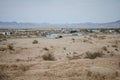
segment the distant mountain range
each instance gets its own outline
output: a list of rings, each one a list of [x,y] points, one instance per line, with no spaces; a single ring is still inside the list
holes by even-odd
[[[120,20],[117,20],[119,21],[104,23],[89,23],[91,22],[87,23],[78,23],[64,24],[57,24],[43,23],[25,23],[11,22],[0,22],[0,28],[120,28]]]

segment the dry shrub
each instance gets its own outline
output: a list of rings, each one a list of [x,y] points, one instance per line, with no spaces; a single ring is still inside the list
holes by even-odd
[[[87,71],[87,76],[86,75],[87,79],[86,80],[118,80],[116,78],[119,77],[119,73],[117,71],[114,71],[115,70],[109,69],[109,68],[105,68],[105,67],[91,67],[91,68],[89,68],[88,70],[86,70]],[[119,80],[119,79],[118,79]]]
[[[107,51],[107,53],[110,53],[110,51]]]
[[[0,47],[0,51],[6,51],[7,49],[8,48]]]
[[[72,38],[72,42],[75,42],[75,40],[76,39]]]
[[[65,50],[66,50],[66,47],[62,48]]]
[[[54,54],[52,53],[48,53],[50,52],[47,53],[42,56],[43,60],[45,60],[54,61],[55,59]]]
[[[87,53],[86,51],[86,57],[84,58],[94,59],[98,57],[102,57],[104,54],[101,52],[100,51],[92,53],[88,51]]]
[[[26,65],[20,64],[22,65],[14,65],[16,64],[10,66],[12,67],[9,67],[13,70],[19,70],[24,72],[28,70],[29,70],[30,66],[31,65]]]
[[[101,39],[105,39],[107,37],[105,36],[100,36],[97,38]]]
[[[81,59],[79,55],[77,56],[68,56],[66,57],[70,60]]]
[[[116,45],[111,45],[113,46],[111,47],[118,48],[118,46]]]
[[[107,51],[107,47],[105,46],[101,48],[105,51]]]
[[[16,59],[17,62],[22,61],[21,59]]]
[[[0,72],[0,80],[13,80],[9,78],[11,77],[4,72]]]
[[[95,38],[99,37],[95,34],[93,35],[90,36],[94,38]]]
[[[24,64],[18,65],[14,64],[10,65],[6,64],[1,64],[0,67],[0,80],[14,80],[14,77],[19,74],[23,73],[28,70],[29,70],[29,69],[31,65],[22,65]],[[15,73],[7,73],[11,71],[15,71]]]
[[[117,48],[114,50],[119,51]]]
[[[116,44],[120,43],[120,40],[115,40],[114,43]]]
[[[72,40],[75,40],[73,37]]]
[[[113,52],[112,54],[111,52],[110,56],[114,56]]]
[[[31,65],[22,65],[24,64],[18,65],[14,64],[10,65],[3,64],[5,65],[0,65],[0,72],[2,72],[10,70],[18,70],[25,71],[29,70],[30,66]]]
[[[67,58],[70,60],[76,59],[80,59],[81,58],[80,55],[79,56],[77,52],[73,52],[72,55],[70,51],[68,55],[67,53]]]
[[[49,51],[49,49],[45,47],[46,48],[42,48],[44,49],[42,50]]]
[[[38,44],[38,42],[39,41],[35,40],[31,43],[36,44]]]
[[[0,72],[4,72],[3,71],[8,69],[9,67],[9,66],[5,64],[1,64],[0,67]]]
[[[9,50],[14,50],[14,48],[13,44],[9,44],[8,47]]]
[[[20,65],[19,68],[21,70],[24,72],[28,70],[29,70],[30,66],[28,65]]]
[[[86,39],[84,39],[83,42],[88,42],[88,40]]]
[[[12,80],[10,76],[11,75],[9,75],[4,71],[8,71],[9,69],[9,65],[3,64],[1,64],[0,67],[0,80]]]

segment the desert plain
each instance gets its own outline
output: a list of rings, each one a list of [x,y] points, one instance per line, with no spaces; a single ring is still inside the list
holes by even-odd
[[[70,36],[63,35],[63,37],[62,38],[54,39],[49,39],[44,37],[40,38],[18,38],[8,39],[1,42],[0,43],[0,80],[120,80],[120,35],[118,34],[86,34],[88,35],[80,36]],[[36,42],[38,43],[33,43],[34,40],[38,41]]]

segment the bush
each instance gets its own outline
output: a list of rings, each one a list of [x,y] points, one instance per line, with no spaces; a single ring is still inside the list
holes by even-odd
[[[45,47],[46,48],[42,48],[44,49],[42,50],[49,51],[49,49]]]
[[[11,77],[4,72],[0,72],[0,80],[13,80],[9,78]]]
[[[65,50],[66,50],[66,47],[62,48]]]
[[[8,47],[9,50],[14,50],[14,48],[13,44],[9,44]]]
[[[90,52],[86,52],[86,57],[84,58],[95,59],[97,57],[102,57],[103,55],[103,53],[101,52],[96,52],[92,53]]]
[[[41,57],[45,60],[47,60],[54,61],[55,59],[54,55],[51,53],[47,53],[45,54]]]
[[[104,46],[101,48],[105,51],[107,51],[107,47],[105,46]]]
[[[7,49],[8,48],[0,47],[0,51],[6,51]]]
[[[38,42],[39,41],[35,40],[31,43],[36,44],[38,44]]]
[[[72,42],[75,42],[75,40],[76,39],[72,38]]]
[[[118,46],[116,45],[111,45],[113,46],[111,47],[118,48]]]
[[[20,67],[20,71],[21,70],[24,72],[28,70],[29,70],[30,66],[26,65],[20,65],[19,69]]]

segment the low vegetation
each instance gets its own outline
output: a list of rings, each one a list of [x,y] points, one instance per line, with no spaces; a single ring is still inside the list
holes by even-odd
[[[24,72],[28,70],[29,70],[30,66],[26,65],[20,65],[19,68],[21,70]]]
[[[105,51],[107,51],[107,47],[105,46],[104,46],[101,48]]]
[[[72,42],[75,42],[75,40],[76,39],[72,38]]]
[[[112,45],[112,47],[117,48],[119,46],[115,45]]]
[[[14,50],[14,48],[13,44],[9,44],[8,47],[9,50]]]
[[[6,35],[0,34],[0,39],[6,38]]]
[[[54,61],[55,59],[54,54],[52,53],[48,53],[50,52],[47,53],[42,56],[43,60]]]
[[[46,48],[42,48],[44,49],[42,50],[49,51],[49,49],[45,47]]]
[[[35,40],[31,43],[36,44],[38,44],[38,42],[39,41]]]
[[[9,76],[4,72],[0,72],[0,80],[13,80],[9,78],[11,77]]]
[[[92,53],[88,51],[87,53],[86,51],[86,57],[84,58],[94,59],[98,57],[102,57],[104,54],[101,52],[100,51]]]
[[[63,50],[66,50],[66,47],[64,47]]]

